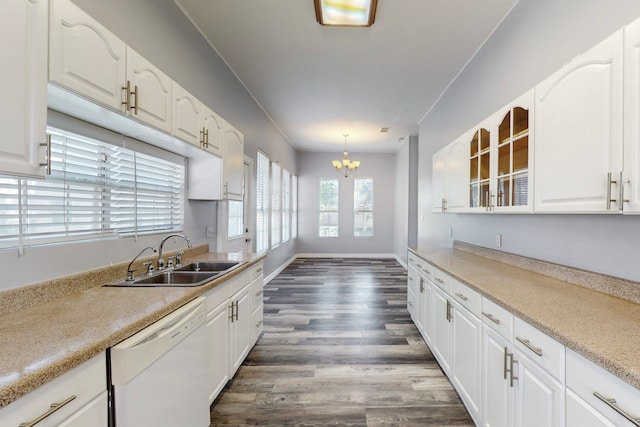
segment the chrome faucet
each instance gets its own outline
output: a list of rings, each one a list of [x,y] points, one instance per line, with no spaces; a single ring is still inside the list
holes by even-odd
[[[148,249],[152,249],[154,253],[157,252],[155,248],[148,246],[141,250],[132,260],[129,264],[127,268],[127,273],[126,282],[133,282],[134,280],[134,272],[137,270],[132,270],[131,267],[134,262]]]
[[[157,259],[158,266],[158,270],[162,270],[165,269],[165,263],[163,257],[163,247],[165,242],[169,239],[173,237],[178,237],[182,238],[187,241],[187,245],[190,249],[192,246],[190,239],[186,235],[177,233],[173,233],[168,235],[163,238],[160,244],[158,254],[158,261]]]

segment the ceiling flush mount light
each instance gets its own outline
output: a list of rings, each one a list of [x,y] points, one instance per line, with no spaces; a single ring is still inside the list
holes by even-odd
[[[371,26],[374,22],[376,12],[377,0],[314,0],[316,15],[318,21],[321,25],[328,26],[356,26],[367,27]]]
[[[338,160],[333,160],[332,164],[336,171],[345,177],[348,177],[349,174],[356,171],[360,165],[360,161],[354,160],[348,160],[347,144],[347,140],[348,134],[344,134],[345,142],[344,157],[342,161]]]

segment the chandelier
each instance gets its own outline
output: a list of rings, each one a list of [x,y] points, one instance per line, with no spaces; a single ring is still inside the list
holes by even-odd
[[[348,160],[347,144],[347,140],[348,134],[344,134],[345,142],[344,157],[342,161],[338,160],[333,160],[332,164],[336,171],[345,177],[348,177],[349,174],[356,171],[360,165],[360,161],[354,160]]]

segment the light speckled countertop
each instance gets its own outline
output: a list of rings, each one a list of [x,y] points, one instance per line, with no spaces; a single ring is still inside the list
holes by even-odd
[[[208,290],[240,273],[253,264],[263,259],[264,255],[249,254],[245,256],[206,253],[187,259],[204,261],[213,260],[234,260],[249,261],[244,265],[219,278],[199,287],[170,287],[136,288],[95,286],[82,291],[0,316],[0,408],[96,355],[149,325]]]
[[[576,351],[636,387],[640,389],[640,304],[608,295],[534,272],[496,261],[464,251],[452,249],[420,250],[412,252],[511,312],[568,347]]]

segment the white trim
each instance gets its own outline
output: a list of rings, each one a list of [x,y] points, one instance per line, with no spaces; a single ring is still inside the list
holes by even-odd
[[[400,258],[396,253],[394,256],[397,262],[406,270],[408,270],[408,266],[406,262]]]
[[[295,259],[299,256],[295,255],[288,259],[288,260],[267,276],[263,278],[263,286],[265,286],[272,280],[295,260]]]

